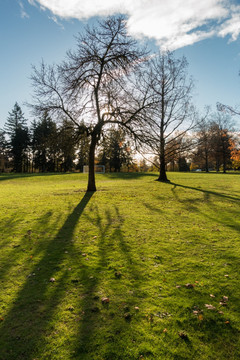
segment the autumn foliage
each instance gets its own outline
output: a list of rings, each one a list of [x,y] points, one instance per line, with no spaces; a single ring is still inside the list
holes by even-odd
[[[236,141],[232,140],[230,142],[230,146],[229,148],[231,152],[231,158],[233,170],[234,169],[236,170],[240,168],[240,148],[237,147]]]

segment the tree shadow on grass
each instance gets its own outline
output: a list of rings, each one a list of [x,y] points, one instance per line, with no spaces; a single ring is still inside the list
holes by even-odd
[[[240,232],[240,224],[238,220],[239,219],[240,211],[227,208],[223,207],[222,209],[218,206],[216,206],[214,202],[211,198],[212,197],[218,198],[222,200],[232,201],[238,204],[240,197],[237,197],[220,193],[214,191],[210,191],[188,186],[172,183],[170,184],[175,186],[171,189],[177,201],[182,203],[186,205],[186,209],[200,214],[205,217],[206,217],[216,223],[221,223],[221,224],[239,232]],[[204,202],[208,205],[208,208],[212,210],[213,215],[209,214],[205,214],[199,207],[200,199],[180,199],[176,191],[177,186],[186,189],[194,190],[203,194],[203,198]]]
[[[32,268],[32,274],[37,275],[28,277],[25,283],[16,296],[6,316],[0,325],[0,360],[28,360],[33,358],[35,353],[41,353],[48,332],[52,326],[51,321],[57,307],[61,300],[65,295],[67,281],[69,280],[69,273],[66,269],[62,269],[62,264],[64,260],[66,247],[74,246],[71,242],[75,228],[83,212],[94,193],[87,192],[71,214],[67,218],[65,222],[54,238],[47,245],[40,260],[36,262]],[[52,278],[56,278],[52,282],[48,281]]]
[[[20,217],[18,213],[14,213],[11,218],[6,221],[6,232],[8,236],[6,234],[6,241],[1,241],[1,245],[0,248],[4,254],[0,256],[1,261],[0,274],[0,281],[5,281],[9,275],[9,273],[13,267],[17,268],[21,266],[25,261],[24,268],[28,267],[31,268],[31,263],[27,267],[26,261],[27,256],[29,260],[29,257],[34,254],[34,256],[37,255],[38,251],[43,251],[43,247],[41,243],[39,250],[36,244],[38,239],[32,237],[32,232],[38,234],[39,229],[43,228],[47,231],[51,231],[51,227],[49,223],[52,213],[53,212],[48,211],[39,218],[37,223],[35,226],[31,226],[31,230],[29,230],[22,236],[20,241],[17,236],[15,240],[14,231],[18,229],[16,228],[20,221]],[[32,248],[34,244],[38,250],[33,252]],[[11,231],[11,236],[9,236],[9,231]],[[0,227],[0,231],[4,229]]]
[[[167,183],[174,186],[173,190],[177,187],[179,187],[183,188],[200,192],[204,194],[205,196],[205,197],[209,199],[209,196],[212,195],[225,199],[227,199],[235,201],[240,202],[240,194],[239,197],[235,196],[228,195],[221,193],[213,191],[201,189],[202,188],[195,187],[179,184],[172,182]]]
[[[114,270],[110,265],[118,267],[120,263],[125,261],[125,268],[131,283],[136,289],[141,271],[140,266],[131,254],[131,243],[126,243],[121,228],[124,221],[116,207],[111,211],[108,207],[104,213],[100,213],[98,206],[90,207],[88,213],[84,212],[84,218],[97,229],[97,238],[92,240],[87,231],[87,236],[82,238],[86,240],[85,247],[92,241],[96,242],[96,251],[84,257],[74,245],[74,230],[93,193],[86,193],[80,203],[68,217],[53,239],[44,241],[43,245],[37,244],[34,251],[31,266],[31,272],[13,300],[3,321],[0,321],[0,360],[27,360],[44,356],[56,359],[57,354],[63,352],[65,359],[75,357],[87,358],[93,353],[93,347],[98,351],[98,346],[95,341],[95,335],[100,336],[102,345],[106,340],[106,354],[119,354],[119,345],[125,351],[122,342],[113,344],[113,335],[118,331],[122,331],[122,336],[128,337],[126,327],[126,321],[121,313],[121,326],[112,318],[111,305],[114,301],[112,296],[113,288],[117,289],[119,283],[114,274]],[[68,301],[68,292],[75,292],[79,302],[72,311],[66,308],[62,314],[63,318],[58,318],[59,311]],[[74,273],[74,279],[66,264],[66,253],[75,253],[78,261],[77,269]],[[58,332],[62,326],[66,326],[65,345],[61,342],[59,350],[54,349]],[[46,238],[52,227],[48,220],[52,214],[45,214],[38,224],[42,228],[46,231]],[[101,297],[110,296],[111,302],[108,310],[108,304],[101,304]],[[101,284],[110,273],[110,281],[105,287]],[[133,295],[120,297],[125,302],[130,302]],[[75,321],[75,328],[73,338],[70,338],[71,328]],[[2,279],[7,284],[7,274],[9,270],[6,263],[6,273]],[[106,339],[102,339],[100,324],[103,328]],[[114,257],[120,255],[116,264]],[[117,294],[114,302],[119,303]],[[11,252],[20,250],[20,246]],[[69,320],[68,316],[72,316],[73,320]],[[52,277],[56,281],[49,281]],[[16,288],[18,279],[16,276]],[[34,257],[39,259],[34,261]]]
[[[24,178],[39,177],[53,176],[66,175],[66,173],[1,173],[0,176],[0,183],[1,181],[12,180]]]
[[[134,296],[132,291],[126,291],[126,285],[122,289],[121,276],[128,277],[130,284],[130,289],[137,291],[140,285],[139,278],[144,282],[141,265],[132,255],[132,250],[130,244],[126,242],[122,229],[124,221],[116,205],[113,210],[106,209],[103,218],[96,205],[94,214],[87,215],[88,221],[96,224],[98,231],[98,235],[96,240],[97,250],[97,262],[92,270],[92,276],[86,283],[86,278],[89,273],[82,263],[81,270],[81,282],[84,283],[84,292],[85,296],[79,307],[81,307],[83,312],[78,332],[75,339],[74,350],[75,358],[80,359],[91,359],[95,358],[114,359],[119,359],[119,353],[123,356],[127,350],[123,338],[127,339],[133,335],[131,328],[124,316],[124,312],[133,310]],[[108,298],[110,302],[102,303],[102,298]],[[126,353],[126,358],[130,357]]]
[[[142,172],[114,172],[116,173],[111,172],[110,173],[106,173],[105,176],[108,178],[126,180],[131,180],[142,179],[142,177],[153,177],[157,178],[158,175],[156,173]]]

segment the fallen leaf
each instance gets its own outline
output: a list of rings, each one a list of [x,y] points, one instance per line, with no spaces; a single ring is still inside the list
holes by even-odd
[[[218,303],[222,306],[227,306],[227,303],[222,301]]]
[[[205,307],[210,310],[216,310],[216,309],[213,305],[209,304],[205,304]]]
[[[184,287],[191,289],[189,288],[193,288],[196,286],[193,284],[188,283],[184,285],[186,286]]]
[[[203,320],[203,315],[201,314],[198,316],[198,320],[201,321]]]
[[[104,302],[104,304],[109,303],[109,298],[105,297],[104,296],[101,300],[103,304]]]

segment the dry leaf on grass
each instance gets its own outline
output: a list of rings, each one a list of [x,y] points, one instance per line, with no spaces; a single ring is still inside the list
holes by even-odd
[[[101,300],[103,304],[105,304],[109,303],[109,298],[105,297],[104,296]]]
[[[205,304],[205,307],[210,310],[216,310],[216,307],[212,306],[214,305],[209,304]]]

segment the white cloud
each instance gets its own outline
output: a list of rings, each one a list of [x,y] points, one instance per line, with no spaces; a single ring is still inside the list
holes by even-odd
[[[220,28],[219,35],[223,37],[230,35],[231,37],[231,41],[236,41],[240,33],[240,6],[233,6],[231,9],[231,17],[222,24]]]
[[[69,18],[86,19],[97,15],[102,16],[111,15],[119,12],[128,15],[128,20],[127,24],[129,32],[133,35],[140,38],[144,37],[156,39],[161,48],[167,48],[171,50],[186,46],[213,36],[219,36],[221,37],[230,36],[233,41],[237,39],[240,33],[240,6],[233,5],[233,0],[129,0],[44,0],[28,0],[30,4],[34,4],[39,3],[41,7],[48,9],[56,16],[63,18]]]
[[[22,2],[21,1],[17,2],[19,3],[21,15],[21,18],[29,18],[29,16],[26,12],[24,8],[24,6]]]
[[[58,19],[54,14],[53,16],[49,16],[49,19],[53,21],[54,22],[64,30],[64,27],[62,23],[61,22],[60,23]]]

